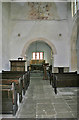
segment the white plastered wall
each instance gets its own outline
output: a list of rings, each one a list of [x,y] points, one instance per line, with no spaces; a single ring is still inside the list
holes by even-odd
[[[10,7],[10,6],[5,6],[2,8],[5,9],[6,7],[6,10],[3,16],[8,14],[9,17],[9,12],[10,12],[10,17],[6,18],[7,22],[9,18],[9,20],[8,24],[6,23],[5,22],[6,26],[7,24],[6,29],[8,28],[9,30],[9,34],[8,32],[7,34],[5,30],[3,30],[4,35],[3,36],[6,34],[5,38],[4,36],[4,40],[3,47],[4,47],[3,54],[4,62],[3,69],[5,70],[9,70],[9,59],[16,59],[20,56],[21,56],[23,48],[24,48],[25,44],[27,44],[29,40],[31,40],[37,38],[42,38],[46,39],[52,43],[55,47],[57,51],[57,54],[54,55],[54,67],[70,67],[70,39],[68,26],[67,5],[68,4],[64,3],[60,4],[56,3],[56,6],[58,13],[60,19],[59,20],[45,21],[32,21],[22,20],[21,17],[22,17],[20,11],[19,14],[20,19],[16,19],[16,15],[13,10],[11,11]],[[17,7],[18,11],[19,11],[20,7]],[[7,50],[7,49],[9,49],[8,53]],[[10,10],[8,12],[9,8]],[[17,35],[20,34],[20,36]],[[11,8],[12,6],[11,4]],[[63,8],[62,6],[63,4]],[[12,10],[14,9],[12,8]],[[62,11],[63,9],[63,13]],[[7,44],[8,43],[10,44]]]
[[[2,3],[0,1],[0,73],[2,70]]]
[[[9,50],[10,52],[9,45],[10,40],[9,37],[10,32],[9,34],[9,29],[10,15],[10,3],[2,3],[2,70],[9,70],[9,54],[10,56]]]

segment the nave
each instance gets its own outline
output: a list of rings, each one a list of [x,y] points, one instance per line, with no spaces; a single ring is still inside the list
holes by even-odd
[[[58,87],[57,85],[57,94],[55,94],[54,89],[50,84],[50,80],[44,80],[43,77],[43,71],[34,70],[36,71],[30,71],[30,83],[27,90],[25,90],[25,94],[22,94],[22,101],[19,97],[19,99],[21,102],[18,103],[18,110],[17,110],[15,115],[9,114],[2,114],[2,118],[77,118],[78,114],[77,116],[78,111],[77,110],[78,105],[77,101],[78,103],[77,97],[78,99],[78,91],[77,87]],[[7,106],[8,105],[11,107],[10,105],[11,104],[6,101],[4,101],[6,96],[5,95],[2,99],[3,105],[3,111],[6,110],[8,110],[9,113],[11,109],[4,107],[4,103],[6,103],[7,102]],[[7,71],[7,75],[9,73],[9,76],[5,76],[6,74],[2,77],[4,78],[6,77],[9,79],[9,83],[12,76],[12,72],[8,72]],[[3,79],[3,81],[7,79]],[[19,74],[19,72],[16,73]],[[24,90],[25,89],[21,90],[24,91]],[[5,71],[4,73],[6,73]],[[26,81],[25,83],[27,83]],[[18,90],[17,92],[19,92]],[[20,92],[19,95],[20,96]],[[8,101],[10,102],[12,101]],[[14,76],[13,77],[14,79]]]
[[[22,0],[22,2],[16,2],[18,0],[8,0],[1,0],[6,2],[0,2],[0,26],[1,24],[0,31],[0,39],[1,37],[0,46],[1,50],[0,51],[1,56],[0,57],[0,96],[2,92],[2,97],[0,97],[0,107],[0,114],[2,114],[2,118],[16,118],[79,118],[78,109],[79,111],[78,104],[78,100],[79,96],[78,91],[79,84],[78,86],[79,74],[79,0],[75,0],[70,2],[66,1],[58,2],[52,1],[54,2],[46,2],[46,0],[43,2],[30,2],[23,2],[28,0]],[[54,91],[56,87],[57,87],[57,95]],[[57,79],[57,86],[55,82]],[[44,74],[41,72],[43,70]],[[51,84],[49,83],[51,79]],[[39,70],[39,72],[35,70]]]
[[[57,88],[57,94],[54,93],[54,90],[50,84],[49,80],[43,80],[42,77],[42,73],[40,72],[41,73],[36,73],[32,72],[30,76],[31,76],[30,81],[30,85],[23,99],[22,103],[21,103],[18,111],[16,115],[17,118],[77,118],[77,89],[76,87],[72,88],[74,87],[69,88],[71,87],[60,88]],[[40,76],[41,74],[41,78]]]

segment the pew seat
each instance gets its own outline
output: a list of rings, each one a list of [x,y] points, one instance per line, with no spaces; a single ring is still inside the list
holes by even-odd
[[[19,92],[19,102],[23,101],[22,100],[22,94],[23,86],[22,88],[23,84],[22,82],[23,82],[21,79],[21,78],[13,80],[11,79],[2,79],[2,85],[12,85],[13,82],[17,84],[15,84],[16,87],[15,88],[17,92],[18,94]]]
[[[0,89],[2,93],[2,114],[11,114],[15,115],[18,108],[17,101],[17,91],[16,91],[14,83],[11,84],[13,85],[0,85],[1,88],[2,86],[2,89]],[[1,113],[1,109],[0,111]]]

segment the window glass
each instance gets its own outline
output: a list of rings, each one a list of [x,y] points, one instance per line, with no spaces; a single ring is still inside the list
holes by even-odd
[[[79,9],[79,0],[78,0],[77,7],[78,11]]]
[[[72,10],[72,18],[77,12],[78,9],[79,11],[79,0],[74,0],[76,1],[72,2],[71,6]]]
[[[74,7],[74,14],[76,14],[77,10],[77,4],[76,0],[75,0]]]
[[[39,52],[35,53],[37,54],[37,58],[39,61]]]
[[[43,52],[40,52],[40,59],[43,59]]]
[[[42,60],[44,56],[43,57],[43,52],[33,52],[32,55],[32,59],[35,60]]]
[[[33,59],[35,59],[35,52],[33,52]]]

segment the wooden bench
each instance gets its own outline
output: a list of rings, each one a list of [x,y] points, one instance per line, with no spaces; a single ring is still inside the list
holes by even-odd
[[[9,114],[11,113],[11,114],[15,115],[18,108],[17,101],[17,92],[15,88],[15,83],[12,83],[12,85],[0,85],[0,87],[2,87],[2,89],[0,89],[1,92],[2,90],[2,114],[7,114],[5,113]],[[1,110],[0,109],[0,111],[1,111]]]
[[[17,79],[13,80],[15,79],[2,79],[2,85],[12,85],[13,82],[16,83],[16,88],[15,88],[17,92],[18,94],[19,92],[19,102],[23,101],[22,100],[22,94],[23,86],[23,82],[21,78]]]
[[[9,79],[13,79],[21,77],[26,73],[28,72],[23,71],[25,72],[21,71],[2,71],[2,74],[1,75],[3,79],[7,79],[5,78]]]
[[[21,95],[24,95],[26,90],[27,90],[28,87],[30,82],[30,74],[29,70],[28,72],[25,72],[25,74],[24,75],[19,73],[24,73],[24,72],[17,72],[13,71],[15,72],[10,71],[6,72],[8,71],[4,72],[1,74],[0,73],[0,77],[2,81],[0,81],[0,83],[2,87],[1,92],[2,90],[2,113],[10,113],[8,114],[13,113],[11,114],[15,115],[18,108],[18,106],[17,101],[19,97],[19,102],[23,101],[22,100],[22,98],[23,96]],[[12,87],[12,84],[14,84],[14,87]],[[19,95],[18,97],[16,96]],[[16,89],[13,89],[14,88]]]
[[[78,87],[78,75],[76,73],[63,73],[63,74],[60,74],[60,73],[54,73],[55,76],[57,76],[57,87]],[[51,79],[50,80],[52,81],[53,80],[53,77],[51,77]],[[52,75],[51,75],[52,76]]]
[[[2,73],[11,74],[20,74],[22,75],[28,72],[26,71],[6,71],[2,70]]]
[[[12,82],[15,82],[16,84],[17,91],[19,93],[19,100],[21,102],[22,101],[22,95],[24,95],[25,94],[25,92],[27,89],[28,87],[30,82],[30,72],[28,71],[27,72],[24,71],[24,72],[23,71],[4,71],[2,72],[2,82],[3,82],[3,84],[7,84],[10,85]],[[24,73],[25,73],[25,74]],[[24,74],[24,75],[23,75]],[[6,83],[5,82],[6,82]],[[23,94],[22,94],[23,93]]]
[[[23,83],[24,95],[26,90],[27,90],[30,83],[30,73],[29,72],[23,75]]]
[[[17,77],[14,73],[16,73],[16,72],[11,72],[13,71],[10,72],[9,70],[8,72],[4,72],[2,75],[2,80],[3,84],[10,84],[13,82],[17,83],[16,84],[17,91],[19,94],[19,100],[21,103],[22,99],[22,95],[26,94],[25,93],[25,92],[27,89],[29,85],[30,81],[30,72],[29,71],[27,72],[24,73],[26,74],[22,75],[21,75]],[[21,73],[23,73],[25,72],[17,72],[17,74],[17,75]],[[9,77],[9,75],[10,75],[10,76]],[[21,77],[20,78],[20,76],[21,76]],[[5,83],[5,82],[6,82],[7,83]],[[22,93],[23,91],[23,94]]]

